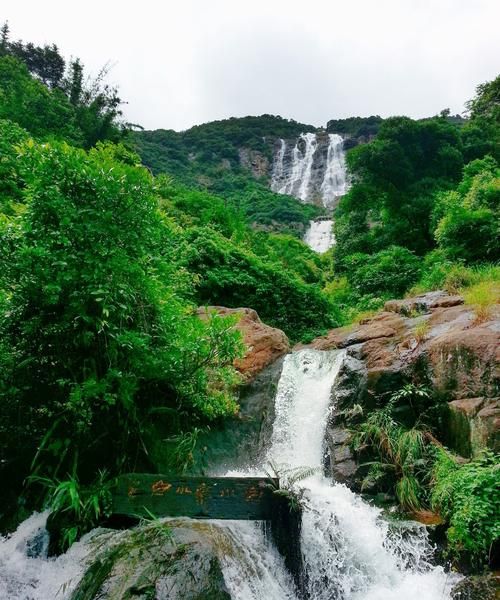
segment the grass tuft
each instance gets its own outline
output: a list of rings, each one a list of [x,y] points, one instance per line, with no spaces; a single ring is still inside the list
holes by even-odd
[[[489,281],[484,281],[469,288],[464,294],[465,302],[473,306],[476,318],[475,319],[475,323],[482,323],[491,319],[495,305],[499,303],[500,299],[500,285],[497,285]]]
[[[428,321],[422,321],[416,325],[413,330],[413,335],[417,343],[420,344],[426,340],[429,332],[430,328]]]

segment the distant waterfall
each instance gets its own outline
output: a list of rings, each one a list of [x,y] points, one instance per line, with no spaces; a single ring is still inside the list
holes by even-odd
[[[337,134],[315,133],[302,133],[293,145],[283,139],[279,139],[279,147],[276,152],[272,172],[271,189],[277,193],[291,195],[306,203],[321,205],[331,211],[335,208],[339,198],[347,192],[349,185],[346,171],[345,154],[343,148],[343,138]],[[311,221],[305,235],[304,240],[314,251],[321,253],[327,251],[335,242],[333,231],[333,220]]]
[[[277,193],[292,195],[304,202],[318,204],[330,209],[334,207],[338,198],[346,193],[348,186],[342,136],[337,134],[311,133],[302,133],[293,145],[283,139],[279,140],[280,145],[275,155],[272,172],[271,189]]]
[[[331,208],[336,199],[346,193],[347,189],[347,183],[345,159],[345,155],[343,149],[343,140],[341,136],[337,134],[329,134],[329,142],[327,156],[327,164],[321,188],[322,197],[324,206]]]
[[[287,149],[287,145],[284,139],[280,139],[280,148],[275,163],[271,188],[278,193],[291,195],[296,197],[305,202],[309,199],[310,186],[314,156],[317,148],[317,143],[316,134],[310,133],[300,134],[298,141],[291,151],[291,162],[285,163],[285,156]]]

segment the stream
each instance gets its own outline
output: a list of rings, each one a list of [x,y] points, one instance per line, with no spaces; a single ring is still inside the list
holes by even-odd
[[[450,600],[450,590],[460,578],[431,563],[432,549],[424,526],[411,522],[390,522],[384,518],[381,510],[369,504],[342,484],[338,484],[323,476],[324,441],[327,424],[333,406],[332,389],[344,357],[343,351],[320,352],[307,349],[291,353],[285,359],[275,398],[275,418],[270,442],[259,463],[241,471],[228,470],[227,476],[265,474],[271,462],[278,470],[305,467],[315,468],[314,474],[294,484],[301,492],[304,505],[300,542],[307,594],[312,600]],[[112,544],[126,533],[94,530],[58,558],[47,558],[48,535],[45,529],[46,513],[38,513],[25,520],[12,536],[0,540],[0,598],[7,600],[34,600],[69,599],[92,558],[96,536],[104,536],[105,544]],[[291,576],[286,570],[283,560],[269,539],[262,522],[224,521],[207,521],[211,534],[217,538],[217,549],[226,587],[234,600],[300,600]],[[171,598],[158,587],[157,598]]]

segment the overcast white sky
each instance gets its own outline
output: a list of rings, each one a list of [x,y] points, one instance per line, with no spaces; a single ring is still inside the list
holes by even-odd
[[[119,85],[121,96],[129,102],[125,109],[126,118],[147,128],[183,129],[198,123],[229,117],[270,113],[321,126],[329,119],[353,116],[404,114],[414,117],[430,116],[449,106],[453,113],[462,112],[464,102],[473,96],[477,84],[494,78],[500,72],[500,0],[301,0],[144,0],[137,2],[110,0],[1,0],[0,21],[9,20],[13,38],[40,43],[57,43],[65,57],[78,56],[94,74],[108,60],[114,65],[109,80]]]

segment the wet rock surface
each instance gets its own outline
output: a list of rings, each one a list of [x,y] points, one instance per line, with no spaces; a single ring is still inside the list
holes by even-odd
[[[71,596],[71,600],[93,600],[98,597],[110,600],[158,600],[166,598],[170,600],[227,600],[231,598],[225,584],[220,562],[220,557],[226,541],[224,535],[215,525],[179,520],[166,524],[158,523],[121,532],[117,537],[116,532],[103,533],[95,537],[96,552],[94,558],[82,580]]]
[[[222,474],[229,468],[245,467],[256,461],[270,437],[274,418],[274,399],[284,360],[280,358],[263,370],[251,381],[241,388],[239,401],[240,409],[238,414],[235,418],[227,419],[221,424],[212,426],[210,430],[201,436],[194,451],[193,467],[189,471],[190,475]]]
[[[313,341],[309,347],[321,350],[346,348],[346,357],[334,389],[335,409],[327,436],[328,447],[327,470],[337,479],[359,489],[361,475],[355,466],[356,462],[349,450],[349,439],[341,431],[346,422],[346,416],[358,406],[364,411],[383,406],[390,396],[408,382],[427,387],[442,409],[446,428],[444,441],[456,451],[466,457],[474,456],[485,447],[498,452],[500,445],[500,307],[496,306],[487,322],[477,322],[473,307],[465,305],[462,297],[439,291],[403,300],[387,302],[382,312],[355,325],[331,330],[328,334]],[[413,409],[413,414],[401,415],[410,421],[418,416]]]
[[[494,574],[481,576],[472,576],[464,579],[454,587],[451,594],[452,600],[498,600],[500,597],[500,577]]]

